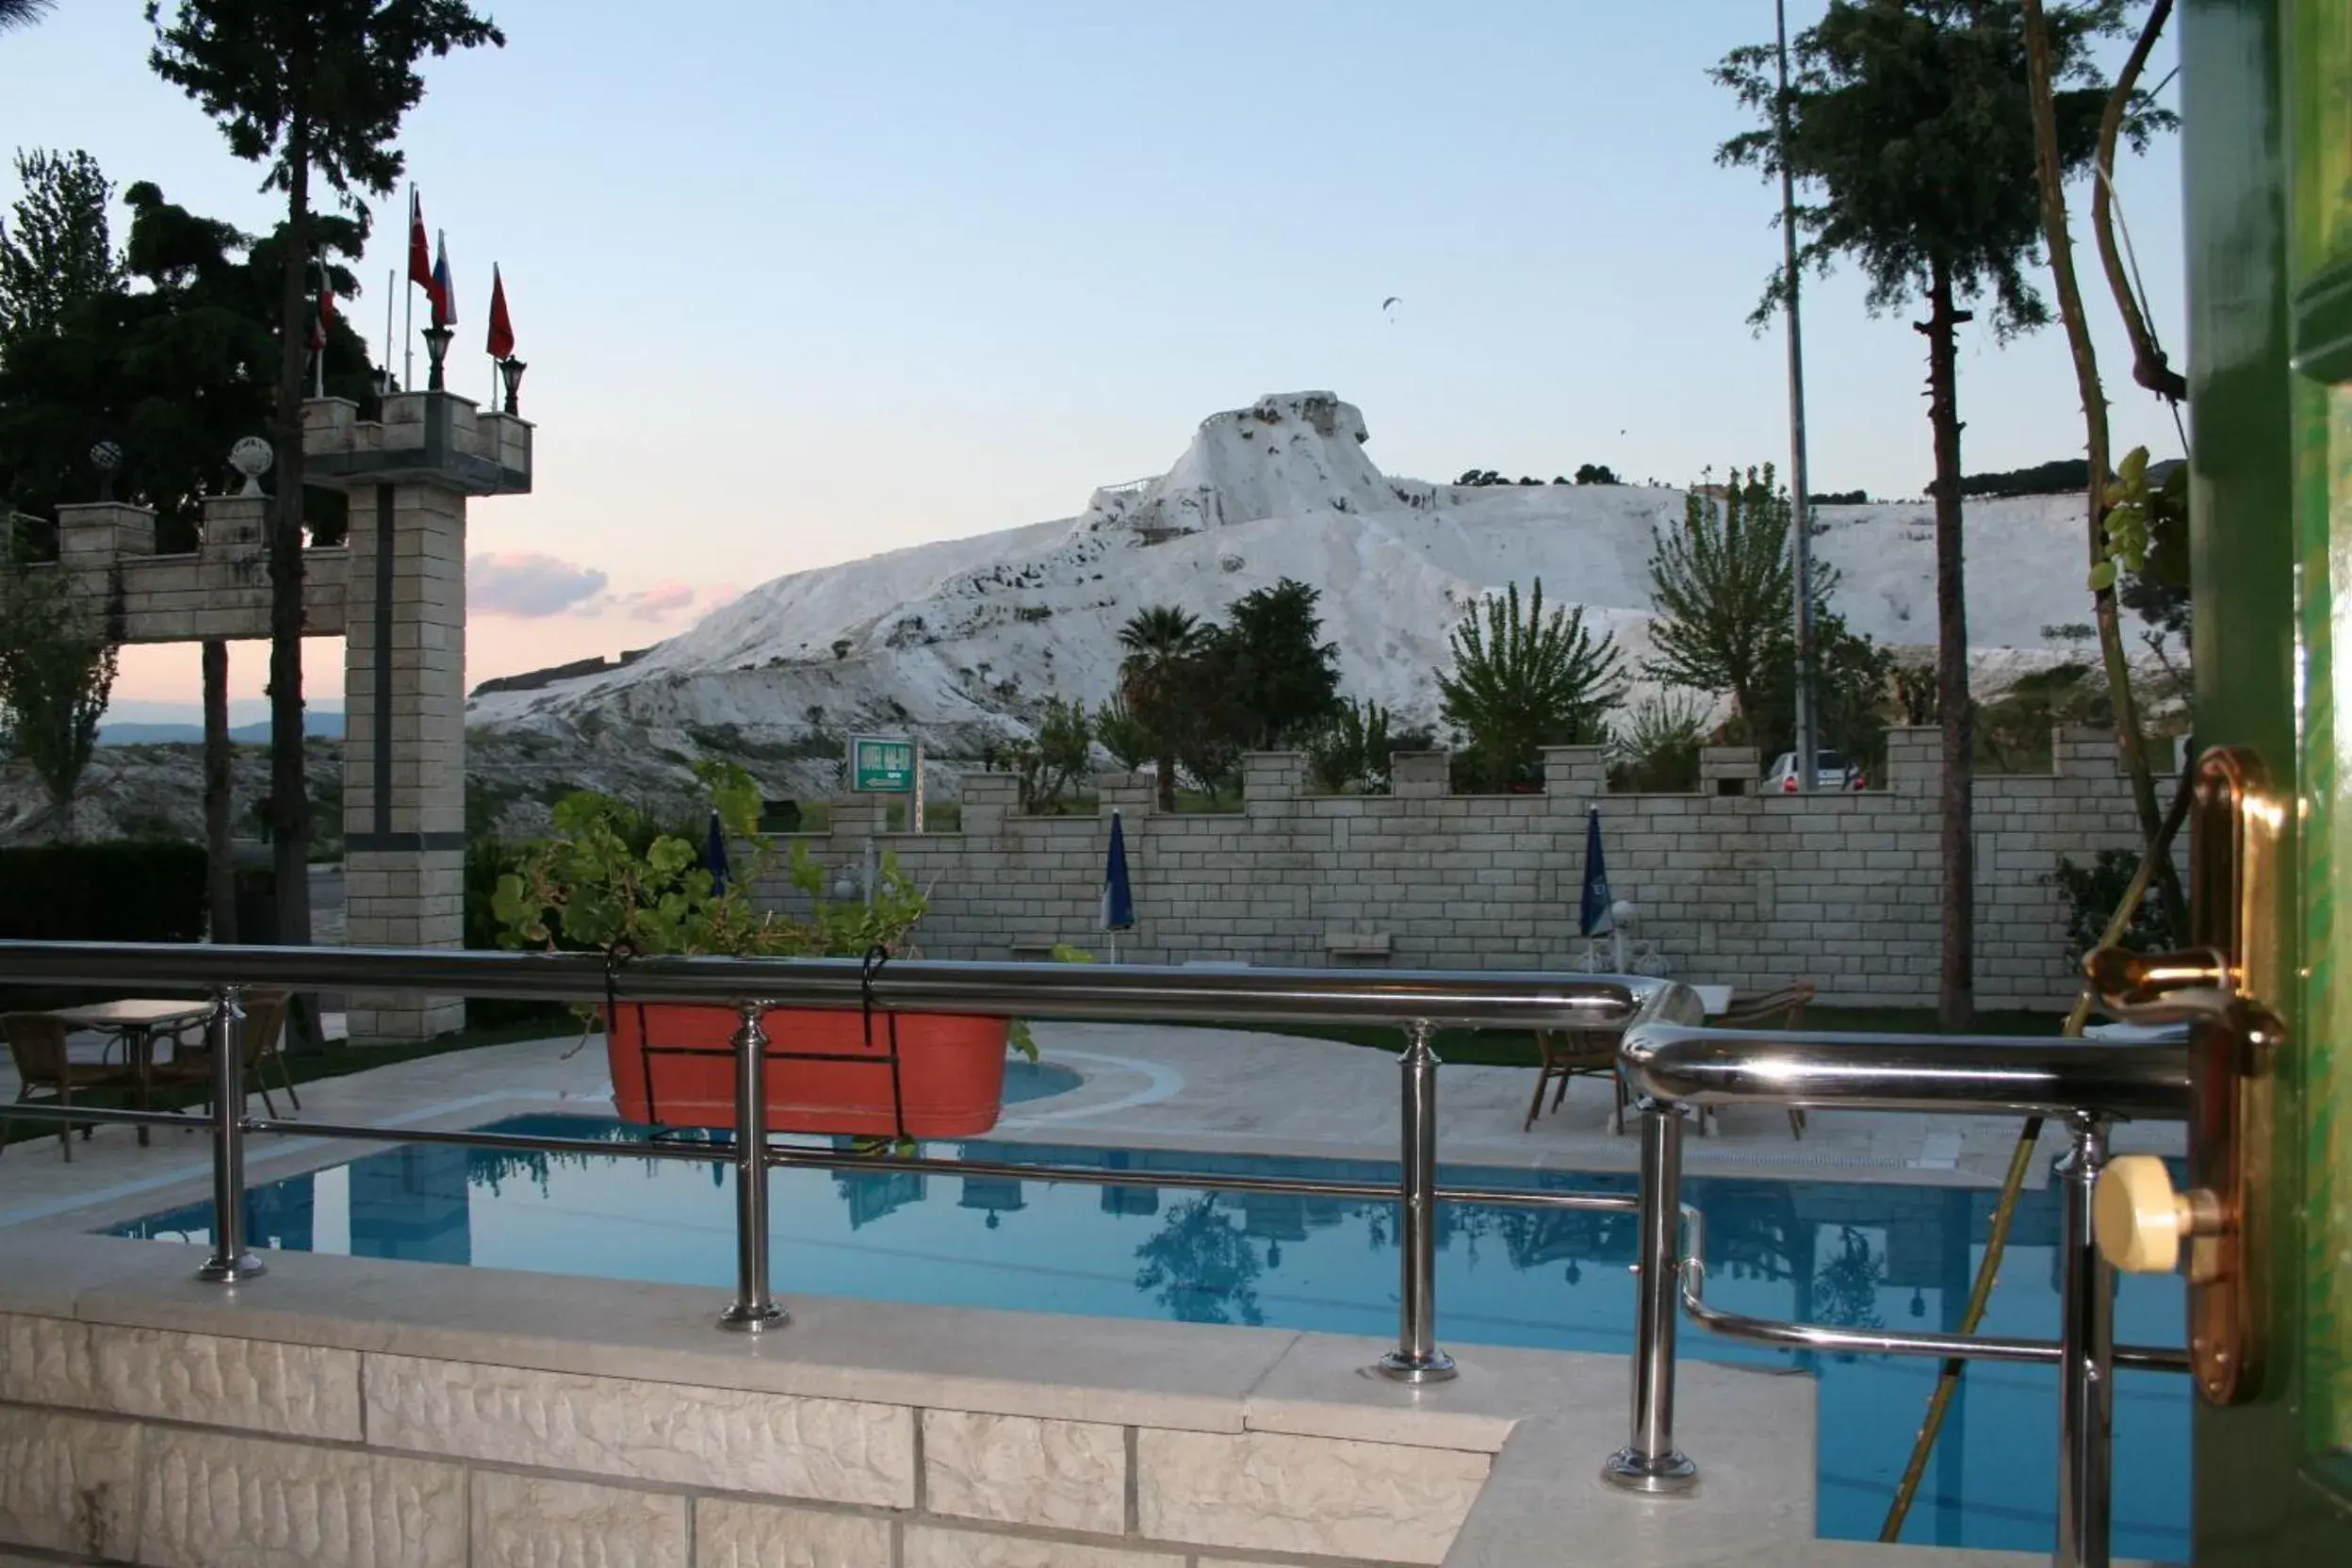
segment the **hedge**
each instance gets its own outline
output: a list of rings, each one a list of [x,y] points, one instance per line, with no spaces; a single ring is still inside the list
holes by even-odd
[[[0,849],[0,939],[183,942],[200,940],[205,933],[206,861],[203,846],[172,841],[118,841]]]

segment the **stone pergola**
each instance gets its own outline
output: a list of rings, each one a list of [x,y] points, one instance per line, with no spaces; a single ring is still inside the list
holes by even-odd
[[[386,395],[380,420],[364,421],[351,400],[315,400],[303,405],[304,482],[343,489],[351,498],[347,543],[305,551],[303,633],[345,637],[343,794],[348,940],[353,945],[459,946],[463,939],[466,505],[471,497],[526,493],[531,489],[532,425],[450,393],[427,391]],[[154,513],[112,501],[59,506],[59,569],[121,644],[269,639],[271,582],[267,563],[267,497],[208,498],[199,548],[190,554],[156,555]],[[463,999],[357,993],[350,999],[350,1033],[354,1041],[414,1041],[463,1026]]]

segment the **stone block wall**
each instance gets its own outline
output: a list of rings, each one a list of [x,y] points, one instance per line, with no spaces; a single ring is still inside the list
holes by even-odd
[[[165,1568],[299,1562],[306,1568],[554,1568],[602,1563],[667,1568],[1196,1568],[1439,1564],[1483,1487],[1507,1422],[1436,1420],[1406,1441],[1142,1424],[1118,1411],[1157,1401],[1069,1387],[1056,1394],[1074,1418],[1016,1414],[952,1403],[956,1378],[931,1378],[938,1404],[859,1396],[854,1371],[834,1396],[544,1369],[498,1360],[492,1334],[466,1334],[467,1360],[13,1313],[0,1318],[0,1544],[41,1551],[45,1561],[131,1563]]]
[[[933,903],[917,939],[927,956],[978,959],[1038,956],[1058,941],[1102,951],[1097,917],[1110,811],[1123,812],[1138,928],[1119,940],[1122,960],[1311,966],[1378,958],[1396,968],[1576,968],[1588,956],[1576,930],[1587,807],[1598,808],[1612,892],[1637,905],[1636,935],[1657,941],[1670,974],[1692,983],[1762,988],[1810,979],[1830,1003],[1932,1004],[1938,952],[1938,739],[1931,729],[1892,732],[1886,777],[1866,792],[1805,795],[1719,794],[1725,783],[1756,777],[1756,755],[1709,750],[1704,793],[1610,795],[1598,747],[1547,751],[1544,793],[1478,797],[1449,795],[1444,753],[1399,756],[1389,797],[1314,797],[1296,757],[1250,758],[1245,810],[1233,814],[1157,813],[1148,778],[1105,777],[1100,816],[1023,817],[1010,776],[967,776],[961,833],[880,836]],[[2060,731],[2050,775],[1976,779],[1977,996],[1983,1005],[2060,1005],[2073,996],[2062,902],[2046,879],[2059,858],[2137,845],[2136,821],[2111,738],[2101,731]],[[844,803],[811,848],[833,864],[855,867],[878,819],[871,803]]]

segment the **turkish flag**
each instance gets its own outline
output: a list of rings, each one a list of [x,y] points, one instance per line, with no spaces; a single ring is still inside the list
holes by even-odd
[[[494,263],[494,287],[490,305],[486,348],[488,354],[495,359],[503,359],[512,355],[514,348],[514,338],[499,270]]]
[[[312,329],[310,346],[314,352],[322,351],[325,346],[330,326],[335,318],[335,300],[331,280],[321,261],[318,314]]]
[[[412,284],[423,286],[431,299],[438,299],[438,292],[434,282],[433,260],[425,228],[422,222],[420,198],[413,187],[409,240],[408,281]]]

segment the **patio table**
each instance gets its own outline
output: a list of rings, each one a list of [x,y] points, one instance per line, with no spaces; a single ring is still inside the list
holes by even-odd
[[[134,999],[50,1010],[52,1015],[73,1027],[103,1032],[122,1041],[136,1079],[139,1106],[147,1108],[155,1037],[164,1034],[176,1037],[188,1024],[205,1021],[214,1010],[212,1003],[165,999]],[[142,1147],[150,1142],[148,1127],[138,1128],[138,1140]]]

